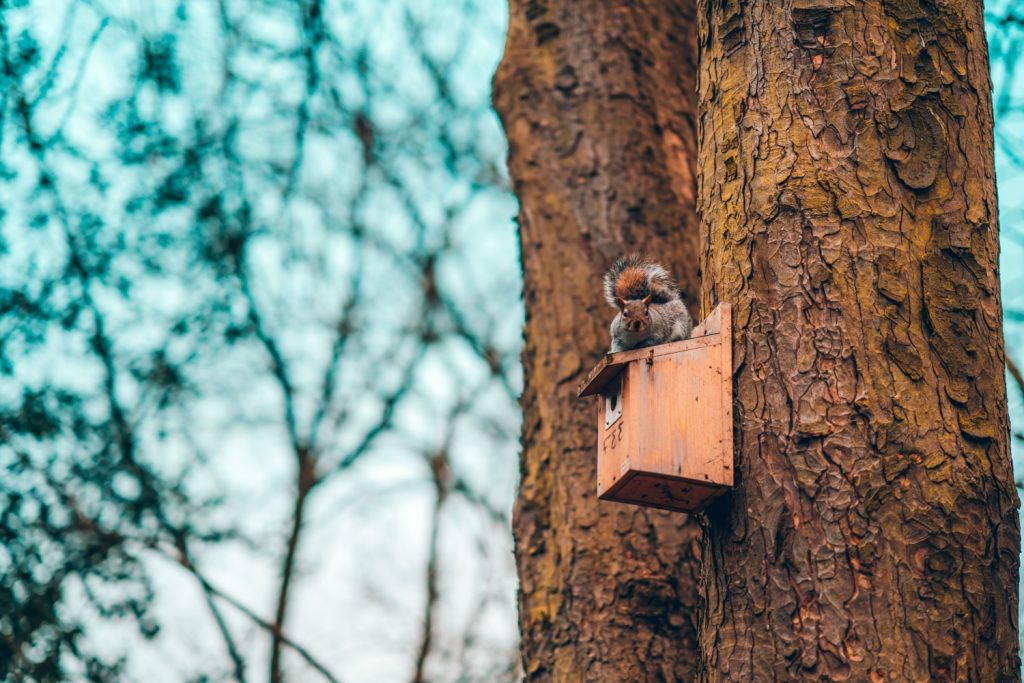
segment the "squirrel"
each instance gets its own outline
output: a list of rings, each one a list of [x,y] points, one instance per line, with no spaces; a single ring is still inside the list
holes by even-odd
[[[605,275],[603,280],[605,299],[619,311],[611,323],[611,353],[686,339],[691,335],[693,322],[677,287],[666,269],[635,254],[619,258]]]

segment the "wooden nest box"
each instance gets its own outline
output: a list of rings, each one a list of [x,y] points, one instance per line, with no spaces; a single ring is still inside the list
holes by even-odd
[[[598,411],[598,495],[599,499],[688,512],[698,511],[733,485],[732,347],[731,305],[721,303],[693,332],[687,340],[607,355],[589,374],[579,388],[578,396],[601,395]]]

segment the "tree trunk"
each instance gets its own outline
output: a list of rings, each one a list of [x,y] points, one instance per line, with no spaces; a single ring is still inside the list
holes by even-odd
[[[514,517],[524,669],[529,680],[584,681],[692,681],[696,664],[697,527],[685,516],[595,500],[596,404],[575,399],[576,384],[609,347],[608,325],[614,312],[603,302],[599,277],[617,255],[636,248],[666,262],[694,303],[697,292],[698,224],[695,211],[696,87],[696,22],[692,2],[605,3],[598,0],[512,0],[507,50],[495,79],[495,105],[503,120],[510,145],[510,170],[521,207],[519,216],[526,308],[521,486]]]
[[[710,511],[705,551],[706,607],[701,629],[701,680],[1019,681],[1017,605],[1019,534],[1016,493],[1010,466],[998,276],[998,245],[990,86],[981,2],[944,0],[792,0],[788,2],[700,0],[700,191],[704,311],[725,300],[734,304],[737,489]]]

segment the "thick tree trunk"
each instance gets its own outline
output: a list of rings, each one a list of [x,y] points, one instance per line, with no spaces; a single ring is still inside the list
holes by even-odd
[[[519,216],[527,318],[521,487],[514,520],[520,588],[520,619],[524,668],[530,680],[583,681],[692,681],[696,662],[697,528],[686,516],[597,501],[595,495],[596,405],[575,400],[575,385],[608,348],[608,325],[613,313],[602,300],[599,275],[622,251],[641,249],[666,262],[693,303],[697,293],[698,230],[695,209],[696,20],[691,2],[606,3],[600,0],[512,0],[507,50],[495,79],[495,105],[503,120],[510,145],[510,171],[521,207]]]
[[[705,560],[707,604],[701,630],[701,680],[1020,681],[1017,636],[1018,500],[1011,474],[1004,381],[990,88],[981,1],[700,0],[700,207],[702,211],[703,309],[725,300],[734,304],[738,488],[710,512]]]

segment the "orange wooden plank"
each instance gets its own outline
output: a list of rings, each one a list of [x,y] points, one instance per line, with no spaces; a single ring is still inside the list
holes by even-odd
[[[592,369],[578,387],[577,392],[578,397],[584,397],[600,393],[604,386],[616,376],[626,364],[639,359],[654,358],[672,354],[682,350],[717,344],[717,340],[708,338],[707,335],[671,343],[620,352],[613,354],[608,354]]]

